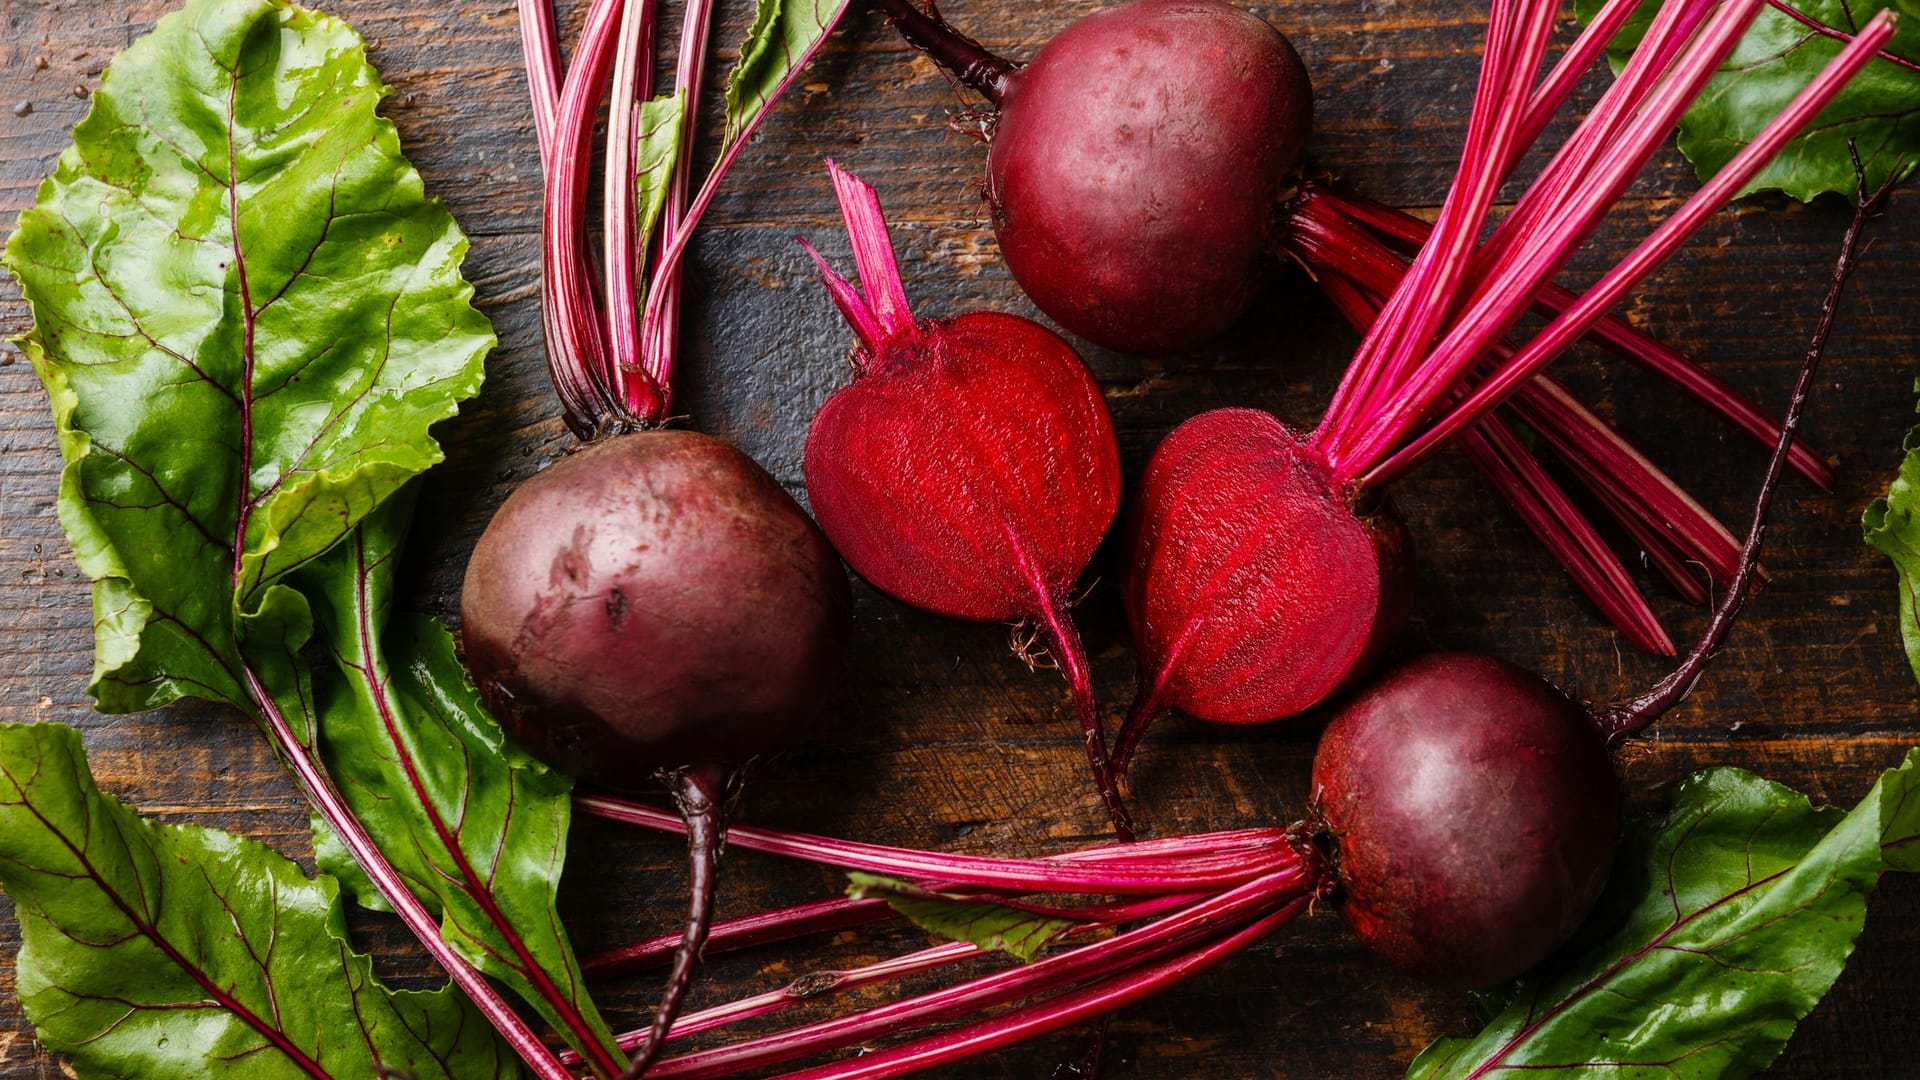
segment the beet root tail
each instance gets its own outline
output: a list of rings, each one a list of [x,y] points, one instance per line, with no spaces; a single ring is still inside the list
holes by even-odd
[[[672,774],[672,791],[687,828],[689,855],[689,902],[687,918],[667,982],[646,1037],[619,1080],[639,1080],[664,1051],[668,1035],[679,1014],[706,941],[713,914],[719,858],[726,831],[726,802],[733,775],[730,769],[711,765],[685,767]]]

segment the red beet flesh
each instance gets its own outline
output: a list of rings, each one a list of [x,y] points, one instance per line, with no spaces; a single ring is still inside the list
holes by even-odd
[[[473,551],[462,595],[462,623],[467,663],[494,710],[512,734],[555,768],[614,787],[646,785],[656,770],[709,762],[736,764],[780,747],[819,711],[836,680],[850,624],[850,597],[844,572],[825,539],[794,500],[752,460],[718,439],[686,431],[651,431],[597,441],[520,485],[501,507]]]
[[[1610,756],[1588,712],[1539,676],[1499,660],[1468,654],[1423,655],[1389,672],[1341,710],[1321,739],[1313,770],[1314,805],[1334,846],[1344,921],[1369,948],[1409,974],[1451,986],[1488,986],[1522,973],[1567,941],[1604,886],[1621,825],[1621,798]]]
[[[1141,671],[1134,729],[1170,707],[1215,723],[1248,724],[1290,717],[1326,699],[1362,672],[1404,623],[1407,606],[1408,539],[1390,511],[1364,516],[1328,484],[1324,466],[1302,438],[1268,413],[1250,409],[1221,409],[1189,419],[1163,441],[1149,462],[1128,522],[1125,596]]]
[[[809,431],[804,460],[809,496],[822,527],[851,566],[872,584],[906,603],[952,617],[981,621],[1039,620],[1065,610],[1070,592],[1116,514],[1121,484],[1117,449],[1103,397],[1078,355],[1059,336],[1025,319],[997,313],[969,313],[952,320],[928,322],[919,336],[874,350],[861,376],[827,400]]]
[[[1064,327],[1102,345],[1134,352],[1161,352],[1200,344],[1230,326],[1257,295],[1276,204],[1307,141],[1311,120],[1311,89],[1305,68],[1287,40],[1258,16],[1217,0],[1137,0],[1078,20],[1053,38],[1006,85],[988,161],[988,197],[999,245],[1015,278],[1040,308]]]

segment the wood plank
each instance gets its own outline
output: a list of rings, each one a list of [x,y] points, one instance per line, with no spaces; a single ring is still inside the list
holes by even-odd
[[[869,13],[852,18],[747,157],[695,246],[683,401],[702,426],[735,439],[797,491],[801,442],[811,412],[842,379],[847,338],[791,237],[803,232],[835,259],[846,253],[818,160],[830,153],[877,184],[897,221],[910,292],[930,316],[984,307],[1031,312],[1000,263],[976,193],[983,149],[945,124],[967,102]],[[1624,763],[1636,807],[1652,807],[1691,769],[1736,763],[1831,800],[1853,800],[1919,736],[1920,702],[1898,644],[1891,571],[1858,541],[1857,513],[1887,483],[1912,412],[1920,281],[1907,272],[1920,228],[1912,198],[1876,230],[1808,422],[1811,438],[1841,465],[1836,492],[1791,488],[1777,514],[1768,560],[1776,575],[1695,697]],[[901,608],[860,587],[854,652],[831,725],[758,775],[744,817],[857,838],[977,852],[1043,853],[1102,836],[1057,679],[1028,672],[1007,653],[1005,628],[960,625]],[[433,475],[411,553],[411,606],[450,615],[466,551],[505,491],[557,453],[564,439],[544,383],[537,311],[538,177],[511,2],[400,3],[334,2],[373,43],[407,152],[475,239],[467,270],[502,337],[483,396],[444,430],[450,461]],[[53,518],[57,457],[43,394],[24,363],[0,368],[0,721],[59,720],[82,728],[104,786],[165,817],[245,831],[302,857],[308,847],[299,799],[253,730],[222,710],[188,704],[135,718],[93,714],[82,689],[91,662],[87,593]],[[1119,1018],[1112,1077],[1393,1076],[1430,1037],[1473,1027],[1465,1002],[1383,971],[1322,913],[1203,978]],[[1484,16],[1478,3],[1332,4],[1287,0],[1257,9],[1294,35],[1316,79],[1320,122],[1313,159],[1374,196],[1415,208],[1436,204],[1455,164]],[[1457,457],[1442,456],[1395,492],[1417,540],[1421,578],[1405,649],[1476,648],[1508,656],[1598,699],[1624,693],[1657,675],[1662,664],[1624,651],[1535,542]],[[1836,204],[1801,208],[1763,199],[1723,215],[1631,302],[1633,317],[1777,407],[1786,389],[1846,215]],[[1284,274],[1255,312],[1222,342],[1189,355],[1153,359],[1086,351],[1112,405],[1130,476],[1172,424],[1207,407],[1251,403],[1304,422],[1319,412],[1354,339],[1298,276]],[[67,141],[106,60],[170,5],[159,1],[18,0],[0,21],[0,216],[11,221]],[[1240,732],[1170,721],[1145,749],[1137,780],[1142,822],[1161,833],[1290,820],[1304,803],[1312,724]],[[1883,1077],[1920,1054],[1920,882],[1888,879],[1848,975],[1798,1034],[1774,1076]],[[1713,509],[1738,522],[1757,480],[1761,455],[1638,372],[1580,352],[1564,374]],[[676,845],[586,822],[577,831],[564,908],[585,948],[667,928],[680,904]],[[713,961],[696,1001],[715,1002],[821,965],[883,955],[921,939],[899,930]],[[1121,709],[1132,679],[1111,551],[1102,553],[1081,618],[1109,710]],[[952,0],[946,12],[993,48],[1023,56],[1093,0],[1051,5]],[[1590,276],[1692,185],[1684,164],[1666,154],[1571,274]],[[723,907],[734,912],[833,892],[831,875],[740,855],[729,864]],[[0,1080],[47,1080],[62,1074],[18,1014],[10,965],[0,969]],[[955,1077],[1034,1076],[1077,1051],[1078,1036],[1059,1036],[948,1073]],[[402,984],[432,976],[390,921],[363,916],[355,925]],[[651,979],[616,987],[610,1012],[630,1021],[652,1000]],[[12,281],[0,283],[0,333],[26,329],[26,309]],[[1656,608],[1682,638],[1704,621],[1656,589]],[[18,944],[10,906],[0,901],[0,955]],[[737,42],[745,11],[734,3],[715,40]]]

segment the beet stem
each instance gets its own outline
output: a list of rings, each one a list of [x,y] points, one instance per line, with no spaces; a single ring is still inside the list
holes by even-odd
[[[636,1080],[645,1075],[659,1057],[692,981],[694,965],[699,961],[711,923],[719,859],[726,832],[726,802],[735,774],[729,767],[705,764],[680,768],[672,774],[672,791],[686,828],[689,856],[688,915],[667,982],[647,1034],[627,1069],[620,1074],[619,1080]]]
[[[917,851],[733,824],[728,831],[729,846],[835,867],[900,877],[954,882],[957,887],[1025,893],[1098,893],[1116,895],[1153,895],[1234,887],[1281,866],[1296,864],[1300,857],[1287,830],[1270,828],[1239,830],[1114,844],[1035,859],[1018,859]],[[585,814],[667,833],[684,833],[687,827],[677,814],[617,795],[576,795],[575,807]]]
[[[778,1076],[774,1080],[874,1080],[927,1070],[997,1050],[1119,1010],[1179,983],[1240,952],[1290,922],[1309,906],[1310,899],[1302,896],[1225,937],[1192,952],[1103,981],[964,1028],[856,1058]]]
[[[651,47],[657,0],[625,0],[618,32],[609,113],[603,193],[603,294],[607,303],[609,352],[608,365],[612,396],[635,413],[647,407],[647,389],[636,382],[649,377],[640,366],[640,347],[635,276],[645,268],[635,265],[647,238],[636,236],[635,183],[636,120],[641,101],[651,96],[653,59]]]
[[[606,325],[593,291],[590,261],[585,254],[583,230],[595,113],[613,62],[622,0],[593,0],[571,70],[562,85],[546,173],[543,211],[542,308],[543,335],[550,374],[569,428],[581,439],[590,439],[615,423],[623,411],[608,391]]]
[[[718,922],[711,926],[705,951],[707,955],[755,947],[817,933],[832,932],[885,920],[893,915],[890,906],[882,899],[857,900],[834,898]],[[673,956],[682,935],[674,932],[587,956],[581,961],[582,974],[591,981],[611,979],[649,968]]]
[[[1595,721],[1611,746],[1638,734],[1689,695],[1715,653],[1724,642],[1752,588],[1773,496],[1784,470],[1786,458],[1833,327],[1844,288],[1856,268],[1858,247],[1867,222],[1882,212],[1898,177],[1892,175],[1875,191],[1869,192],[1857,151],[1850,142],[1857,182],[1857,207],[1845,235],[1798,378],[1782,423],[1782,434],[1767,465],[1736,575],[1715,611],[1703,636],[1677,668],[1639,697],[1594,712]]]
[[[660,215],[661,255],[655,262],[640,329],[643,367],[659,390],[660,402],[654,419],[664,418],[671,410],[671,378],[678,347],[682,277],[680,255],[705,209],[704,199],[690,206],[698,111],[706,75],[708,43],[714,0],[689,0],[682,17],[675,86],[685,97],[676,162]],[[732,160],[729,152],[715,168],[704,187],[711,190]]]
[[[1600,319],[1589,331],[1588,340],[1659,375],[1750,436],[1762,446],[1770,449],[1779,432],[1778,423],[1739,391],[1693,359],[1611,313]],[[1417,252],[1431,231],[1431,225],[1401,210],[1343,191],[1337,193],[1311,181],[1291,210],[1293,218],[1332,218],[1363,226],[1408,253]],[[1791,464],[1799,474],[1822,490],[1830,491],[1835,483],[1832,469],[1803,439],[1795,443]],[[1533,299],[1533,310],[1550,317],[1559,315],[1577,300],[1577,294],[1556,284],[1547,284]],[[1313,258],[1295,249],[1294,253],[1313,263]],[[1349,242],[1362,242],[1356,235]]]
[[[668,1034],[669,1041],[691,1037],[764,1016],[826,996],[950,965],[985,955],[985,950],[966,942],[953,942],[853,969],[811,972],[778,989],[681,1016]],[[1060,917],[1084,922],[1068,932],[1075,935],[1106,930],[1126,921],[1155,918],[1206,899],[1205,894],[1178,894],[1076,909],[1054,909]],[[624,1049],[631,1049],[643,1041],[645,1031],[621,1034],[616,1041]],[[579,1064],[578,1055],[562,1054],[563,1064]]]
[[[978,42],[951,26],[939,13],[932,0],[927,0],[924,12],[908,0],[877,0],[887,19],[910,45],[927,55],[959,81],[977,93],[997,109],[1020,65],[985,50]]]
[[[1530,340],[1499,372],[1476,387],[1466,400],[1416,439],[1359,475],[1361,486],[1385,482],[1414,463],[1504,397],[1567,346],[1671,254],[1715,211],[1732,197],[1860,71],[1891,36],[1897,22],[1889,11],[1872,18],[1857,38],[1809,83],[1774,120],[1680,208],[1565,312]],[[1376,429],[1383,437],[1370,440],[1379,450],[1392,446],[1405,432],[1414,410],[1383,419]],[[1644,122],[1656,143],[1669,129],[1666,112],[1649,104]],[[1449,345],[1477,350],[1484,345],[1471,337]],[[1703,50],[1708,61],[1719,50]]]
[[[1111,756],[1112,767],[1120,777],[1126,777],[1132,759],[1141,741],[1164,710],[1159,705],[1157,693],[1143,686],[1136,693],[1135,699],[1117,732]]]
[[[1296,868],[1256,879],[1137,928],[1022,965],[928,993],[717,1048],[665,1059],[654,1074],[662,1080],[715,1080],[847,1046],[878,1036],[936,1023],[1090,979],[1104,978],[1214,938],[1226,927],[1243,926],[1250,918],[1261,933],[1248,937],[1245,930],[1228,939],[1248,944],[1282,923],[1306,906],[1319,883],[1312,874]],[[1053,1030],[1124,1005],[1125,1000],[1078,1015],[1043,1030]],[[993,1024],[1015,1025],[1025,1011],[995,1018]],[[869,1061],[883,1055],[870,1055],[856,1060]]]
[[[550,163],[560,98],[561,64],[557,41],[555,16],[551,0],[518,0],[517,8],[537,142],[543,166]]]
[[[245,669],[248,690],[261,712],[260,720],[319,817],[328,825],[367,877],[425,949],[539,1080],[573,1080],[572,1076],[485,977],[443,939],[437,920],[411,891],[345,803],[314,750],[298,736],[278,704],[268,693],[253,670]]]
[[[1535,293],[1553,277],[1597,225],[1665,139],[1667,132],[1736,44],[1759,9],[1760,0],[1732,0],[1711,17],[1644,100],[1614,92],[1628,81],[1623,77],[1584,122],[1487,245],[1498,257],[1435,344],[1420,340],[1424,358],[1379,410],[1366,412],[1331,457],[1338,478],[1382,483],[1438,443],[1417,440],[1418,452],[1394,450],[1442,404],[1450,410],[1441,424],[1451,436],[1479,413],[1470,409],[1476,395],[1455,406],[1455,390],[1490,345],[1509,331]],[[1690,216],[1691,203],[1654,234],[1684,239],[1724,198]],[[1530,350],[1550,341],[1556,347],[1541,360],[1552,358],[1588,326],[1562,316],[1554,325],[1578,328],[1576,333],[1556,336],[1551,327],[1529,343]],[[1686,233],[1667,229],[1677,222],[1686,224]],[[1765,145],[1765,135],[1749,147]]]

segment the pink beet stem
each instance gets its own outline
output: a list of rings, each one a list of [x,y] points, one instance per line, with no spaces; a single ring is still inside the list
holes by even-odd
[[[1581,512],[1498,417],[1488,416],[1474,429],[1462,434],[1462,449],[1607,618],[1624,633],[1635,647],[1659,655],[1673,655],[1674,646],[1624,566]],[[1329,274],[1321,276],[1321,286],[1351,324],[1364,333],[1378,307],[1378,300],[1345,277]]]
[[[709,955],[756,947],[812,934],[833,932],[888,919],[893,913],[884,900],[852,900],[844,897],[798,905],[718,922],[711,927],[705,952]],[[583,957],[580,968],[589,980],[606,980],[635,972],[661,963],[673,954],[682,937],[678,931]]]
[[[1656,525],[1716,580],[1728,581],[1738,569],[1740,543],[1730,530],[1612,428],[1580,404],[1555,382],[1530,380],[1527,393],[1515,397],[1514,404],[1564,460],[1592,462],[1592,474],[1611,478],[1613,491],[1641,508],[1636,518]]]
[[[826,163],[851,244],[857,271],[866,300],[884,334],[890,337],[918,334],[892,247],[888,229],[877,193],[873,187],[828,159]]]
[[[668,1039],[682,1039],[785,1010],[820,998],[984,956],[988,952],[968,942],[952,942],[881,962],[847,970],[816,971],[803,976],[781,988],[682,1016],[673,1026]],[[1108,929],[1128,922],[1157,917],[1206,898],[1198,893],[1144,899],[1079,909],[1058,909],[1057,917],[1083,921],[1065,933],[1073,936]],[[629,1050],[644,1034],[637,1031],[619,1035],[617,1044]],[[579,1064],[576,1055],[562,1054],[563,1063]]]
[[[612,77],[603,193],[603,294],[607,302],[609,351],[608,368],[613,396],[635,412],[645,405],[639,388],[630,384],[643,375],[638,365],[640,348],[635,278],[640,239],[635,236],[635,185],[636,115],[651,81],[652,55],[641,47],[650,40],[656,0],[626,0],[619,27]]]
[[[1288,923],[1306,908],[1309,901],[1303,897],[1204,948],[1031,1006],[1018,1012],[891,1049],[781,1076],[776,1080],[875,1080],[925,1071],[999,1049],[1113,1012],[1179,983],[1236,954]]]
[[[1509,0],[1496,0],[1489,24],[1486,48],[1458,173],[1439,214],[1433,236],[1408,270],[1404,285],[1393,294],[1362,343],[1312,441],[1332,463],[1351,434],[1350,424],[1369,415],[1372,400],[1392,393],[1402,378],[1402,370],[1412,363],[1451,309],[1462,269],[1486,219],[1503,174],[1508,145],[1518,129],[1520,112],[1500,105],[1514,96],[1524,72],[1535,69],[1543,55],[1555,12],[1552,4],[1534,4],[1522,12]]]
[[[1639,592],[1628,571],[1568,497],[1526,449],[1525,444],[1493,413],[1462,434],[1462,449],[1491,477],[1507,476],[1501,486],[1509,503],[1575,579],[1576,583],[1637,649],[1657,655],[1673,656],[1676,647]]]
[[[705,210],[704,199],[690,205],[699,105],[702,99],[707,63],[707,50],[714,0],[689,0],[682,18],[675,87],[686,97],[675,167],[663,205],[660,222],[662,253],[655,263],[640,334],[645,347],[643,363],[654,382],[662,388],[662,416],[670,409],[672,372],[679,345],[681,266],[679,256]],[[729,153],[709,176],[705,187],[715,186],[731,161]],[[806,62],[804,56],[794,70]]]
[[[1332,463],[1336,476],[1351,480],[1367,472],[1442,404],[1451,405],[1453,388],[1478,361],[1480,354],[1514,325],[1535,293],[1562,267],[1660,145],[1673,124],[1744,33],[1763,0],[1732,0],[1705,24],[1692,46],[1643,102],[1618,102],[1622,111],[1634,105],[1633,118],[1604,149],[1579,183],[1561,183],[1563,198],[1550,205],[1541,202],[1543,227],[1530,235],[1516,237],[1437,346],[1393,401],[1369,416]],[[1609,98],[1581,126],[1610,127],[1618,118],[1604,111]]]
[[[1567,310],[1527,343],[1498,373],[1475,388],[1467,399],[1420,437],[1359,477],[1362,485],[1385,482],[1503,398],[1554,357],[1678,248],[1710,215],[1735,194],[1868,63],[1894,32],[1896,21],[1891,11],[1883,11],[1758,135],[1676,212]]]
[[[596,433],[605,419],[619,412],[608,391],[606,326],[593,293],[582,233],[595,114],[601,90],[610,74],[622,0],[593,0],[571,71],[562,88],[547,171],[543,217],[543,272],[542,317],[549,367],[570,428],[583,438]]]
[[[561,65],[555,30],[555,17],[551,0],[518,0],[517,8],[537,142],[543,165],[551,159],[554,127],[556,123],[560,97]]]
[[[1260,878],[1132,930],[951,987],[847,1015],[712,1049],[661,1060],[651,1075],[666,1080],[715,1080],[852,1045],[871,1038],[935,1023],[1027,997],[1047,993],[1077,982],[1108,976],[1212,939],[1226,927],[1266,925],[1275,912],[1303,909],[1318,884],[1295,870]]]
[[[1690,358],[1611,313],[1600,319],[1590,330],[1587,339],[1658,374],[1766,447],[1771,447],[1778,434],[1778,423],[1732,386]],[[1312,184],[1299,200],[1296,216],[1327,216],[1327,212],[1370,229],[1404,252],[1417,252],[1432,226],[1409,214],[1348,192],[1336,192]],[[1834,471],[1803,439],[1795,443],[1791,464],[1797,473],[1823,490],[1833,489]],[[1551,283],[1533,298],[1533,311],[1550,317],[1560,314],[1577,299],[1577,294]],[[1348,243],[1360,243],[1349,234]]]
[[[1300,863],[1300,855],[1286,829],[1265,829],[1141,841],[1035,859],[1015,859],[925,852],[735,825],[728,831],[730,847],[773,854],[839,868],[909,878],[953,882],[956,887],[1028,893],[1096,893],[1122,895],[1157,895],[1232,887],[1260,875]],[[685,832],[677,815],[635,800],[609,795],[580,795],[574,802],[583,813],[671,834]]]

